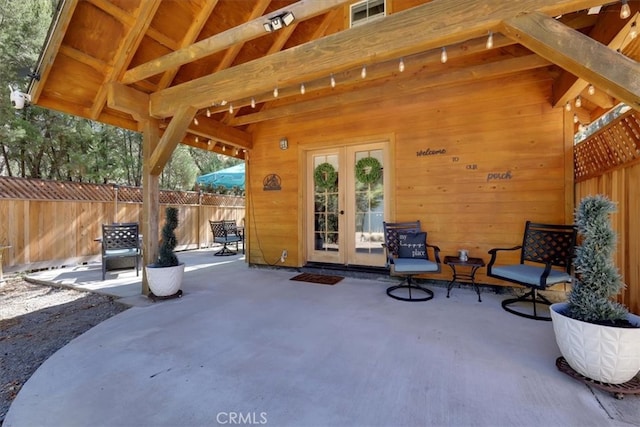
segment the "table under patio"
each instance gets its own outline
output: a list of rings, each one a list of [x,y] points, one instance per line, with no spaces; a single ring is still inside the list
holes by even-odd
[[[132,270],[111,273],[103,283],[99,264],[37,273],[32,278],[120,295],[134,307],[96,326],[54,354],[25,384],[6,417],[5,426],[36,425],[85,425],[190,426],[242,423],[302,426],[348,425],[569,426],[637,425],[640,415],[640,396],[626,396],[624,401],[585,385],[556,370],[555,361],[559,354],[550,322],[540,322],[514,316],[501,309],[500,302],[504,297],[484,290],[481,304],[472,288],[457,289],[446,299],[446,287],[432,286],[436,298],[426,303],[406,303],[389,298],[385,292],[391,278],[345,278],[333,286],[288,280],[299,271],[248,267],[243,256],[213,257],[216,248],[179,253],[187,265],[181,299],[152,303],[140,294],[140,281]]]

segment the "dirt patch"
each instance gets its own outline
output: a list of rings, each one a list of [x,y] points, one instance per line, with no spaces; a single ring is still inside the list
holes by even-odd
[[[26,381],[47,358],[76,337],[103,321],[129,308],[118,302],[112,297],[98,294],[39,284],[33,284],[20,279],[8,279],[6,283],[0,285],[0,424],[3,422],[10,405]]]

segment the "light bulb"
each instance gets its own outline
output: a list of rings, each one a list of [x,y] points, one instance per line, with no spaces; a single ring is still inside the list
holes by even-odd
[[[277,98],[279,94],[278,87],[275,87],[273,92],[273,96],[276,98]]]
[[[210,109],[207,109],[206,112],[207,117],[211,117],[211,113]]]
[[[198,143],[199,141],[199,139],[197,135],[195,138],[195,142]]]
[[[223,145],[222,147],[222,151],[225,152],[226,150],[226,146]]]
[[[595,88],[592,83],[588,87],[588,94],[590,95],[594,95],[595,93]]]
[[[303,82],[300,86],[300,93],[304,95],[306,91],[306,89],[304,84]]]
[[[491,49],[493,46],[493,32],[491,31],[489,31],[488,40],[487,38],[486,47],[487,49]]]
[[[571,111],[571,106],[570,101],[567,101],[565,105],[565,110],[567,111]]]
[[[575,112],[573,118],[573,122],[577,124],[579,120],[578,116]]]
[[[193,122],[197,127],[199,125],[199,121],[198,121],[197,117],[194,117]]]
[[[212,144],[212,140],[210,138],[207,143],[209,146]]]
[[[365,79],[367,75],[366,65],[363,65],[361,72],[361,75],[362,79]]]
[[[581,97],[579,96],[577,96],[575,100],[575,106],[578,108],[582,107],[581,106]]]
[[[637,25],[635,21],[631,24],[630,32],[629,34],[631,39],[633,39],[637,38],[638,34]]]
[[[229,107],[229,113],[232,114],[233,114],[234,110],[233,104],[230,104]]]
[[[401,58],[399,63],[398,70],[399,68],[399,72],[403,72],[405,69],[405,64],[403,58]]]
[[[336,84],[336,81],[333,74],[331,74],[330,81],[331,87],[334,88],[335,88]]]
[[[255,98],[253,96],[251,99],[251,107],[254,108],[255,108],[256,104]]]
[[[447,54],[446,49],[445,47],[442,47],[441,57],[440,59],[443,64],[447,62],[448,58]]]
[[[622,0],[622,6],[620,12],[620,18],[622,19],[626,19],[631,15],[631,11],[629,6],[627,0]]]

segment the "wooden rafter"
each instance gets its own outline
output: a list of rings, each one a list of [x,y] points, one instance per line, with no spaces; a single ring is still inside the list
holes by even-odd
[[[626,103],[634,109],[640,109],[640,81],[637,77],[640,73],[640,64],[578,32],[541,13],[535,12],[505,20],[502,33],[513,38],[534,52],[579,77],[594,84],[595,86]]]
[[[157,175],[161,173],[166,163],[170,158],[177,145],[183,138],[197,110],[196,108],[189,106],[185,106],[179,108],[176,112],[156,147],[151,154],[149,162],[149,173],[152,175]]]
[[[180,66],[231,47],[237,43],[251,40],[264,35],[264,19],[259,18],[238,26],[189,46],[166,55],[161,58],[142,64],[126,72],[121,79],[122,83],[129,84]],[[292,12],[298,21],[309,19],[351,0],[325,0],[321,1],[309,0],[303,0],[274,12],[269,16],[275,16],[287,11]]]
[[[167,117],[173,114],[177,105],[190,104],[203,109],[221,96],[228,100],[242,99],[272,89],[276,86],[294,85],[364,64],[400,57],[482,36],[490,30],[495,30],[502,20],[508,19],[528,11],[537,10],[554,16],[566,11],[595,6],[600,2],[591,0],[527,0],[506,3],[498,0],[473,0],[462,2],[436,0],[389,16],[382,20],[360,26],[302,45],[194,80],[152,94],[150,112],[155,117]]]

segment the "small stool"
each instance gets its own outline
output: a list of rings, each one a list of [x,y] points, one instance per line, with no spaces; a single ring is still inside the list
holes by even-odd
[[[475,281],[475,275],[478,269],[485,266],[485,261],[481,258],[477,258],[469,257],[465,262],[458,257],[454,256],[446,256],[444,260],[444,264],[449,265],[453,272],[453,277],[447,287],[447,298],[449,298],[450,291],[455,282],[461,283],[461,279],[473,285],[478,296],[478,302],[481,302],[480,290]],[[468,273],[458,272],[455,267],[467,267],[471,269]]]

